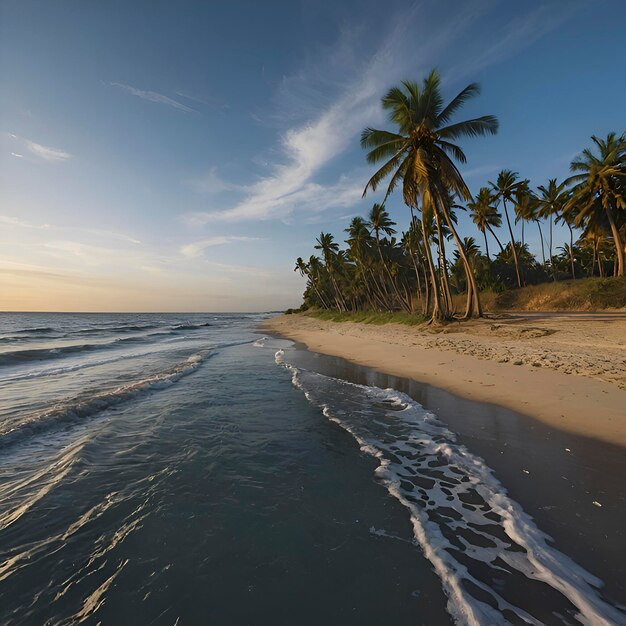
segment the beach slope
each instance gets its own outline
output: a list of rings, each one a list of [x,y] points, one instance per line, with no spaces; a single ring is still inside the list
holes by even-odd
[[[300,314],[284,315],[264,321],[264,329],[302,343],[313,351],[344,358],[388,374],[415,379],[477,401],[493,403],[533,417],[553,427],[626,447],[626,313],[511,315],[497,320],[484,320],[435,328],[388,324],[380,326],[348,322],[331,322]]]

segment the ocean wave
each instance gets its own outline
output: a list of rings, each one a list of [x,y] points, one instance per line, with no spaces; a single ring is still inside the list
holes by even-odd
[[[309,401],[322,409],[323,414],[352,435],[362,451],[377,460],[376,476],[392,495],[409,510],[415,540],[440,578],[449,601],[448,610],[458,624],[541,623],[546,612],[567,617],[564,621],[576,620],[584,624],[625,624],[626,615],[606,601],[599,592],[602,582],[550,545],[551,540],[507,493],[485,462],[456,441],[456,436],[432,414],[408,396],[394,390],[358,385],[295,367],[285,361],[285,353],[280,349],[275,356],[276,362],[291,370],[293,384],[303,391]]]
[[[190,324],[186,323],[174,325],[171,328],[174,330],[192,330],[212,326],[212,323],[204,322],[206,323],[194,324]]]
[[[42,361],[61,358],[81,353],[108,349],[128,343],[135,343],[145,341],[144,337],[125,337],[115,339],[105,343],[90,343],[61,346],[50,348],[34,348],[10,351],[0,354],[0,367],[4,367],[14,365],[26,364],[35,361]]]
[[[184,376],[196,370],[205,359],[209,353],[205,351],[194,354],[185,360],[172,367],[142,379],[102,392],[84,393],[77,397],[72,398],[29,416],[16,425],[0,432],[0,448],[10,445],[26,437],[40,433],[67,423],[76,422],[94,415],[113,406],[126,401],[141,393],[167,388]]]

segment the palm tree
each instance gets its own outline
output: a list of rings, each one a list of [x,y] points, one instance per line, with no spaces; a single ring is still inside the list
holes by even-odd
[[[552,251],[553,247],[553,225],[555,218],[562,214],[567,198],[565,190],[566,183],[557,184],[557,179],[550,179],[547,186],[539,186],[538,190],[540,193],[537,198],[538,209],[537,213],[540,218],[549,218],[549,255],[552,273],[554,282],[556,280],[556,275]]]
[[[574,221],[578,226],[599,210],[604,211],[612,234],[617,256],[617,276],[625,276],[625,252],[620,230],[621,222],[625,219],[626,207],[626,133],[618,137],[615,133],[608,133],[606,140],[591,136],[599,155],[594,154],[591,149],[586,149],[571,162],[570,170],[576,173],[565,182],[574,185],[571,197],[565,208],[566,213],[576,210],[578,213]],[[601,200],[597,204],[596,199]]]
[[[493,204],[496,198],[488,187],[482,187],[479,191],[474,201],[469,202],[467,206],[470,210],[470,216],[477,227],[483,235],[484,239],[487,259],[490,261],[488,242],[486,234],[487,229],[492,234],[502,251],[503,247],[493,229],[501,226],[502,221],[501,216],[497,209]]]
[[[298,256],[294,270],[299,272],[301,276],[305,277],[306,276],[321,303],[324,308],[329,308],[324,297],[322,295],[318,287],[317,281],[318,275],[315,275],[311,270],[311,264],[306,264],[302,258]],[[311,257],[311,259],[318,259],[315,257]]]
[[[482,136],[497,133],[498,122],[495,116],[486,116],[450,124],[455,113],[469,100],[479,94],[479,86],[474,83],[467,86],[445,106],[441,95],[439,73],[434,69],[421,85],[411,81],[402,81],[401,87],[392,87],[382,99],[382,107],[389,112],[390,120],[396,128],[396,132],[366,128],[361,135],[361,146],[369,151],[366,158],[370,164],[384,162],[367,183],[364,192],[375,191],[384,180],[390,177],[385,200],[402,180],[404,202],[412,209],[421,209],[424,221],[428,221],[430,216],[443,217],[454,236],[468,277],[468,298],[473,298],[473,312],[479,316],[483,315],[478,290],[461,241],[450,217],[449,193],[470,201],[471,195],[454,161],[466,163],[466,155],[454,141],[462,137]],[[433,320],[448,318],[450,311],[442,309],[429,243],[425,238],[424,247],[427,256],[434,299]]]
[[[385,301],[385,296],[380,289],[375,276],[371,269],[371,264],[369,259],[372,242],[372,238],[368,228],[368,223],[361,217],[358,216],[353,218],[349,226],[345,231],[349,236],[346,242],[349,246],[350,253],[356,264],[358,272],[363,281],[367,299],[368,299],[372,308],[389,308]]]
[[[372,207],[369,217],[369,225],[373,231],[375,236],[376,246],[382,266],[388,277],[393,291],[403,308],[411,310],[400,294],[396,283],[381,249],[381,240],[380,236],[381,232],[389,236],[393,235],[396,231],[392,228],[395,224],[391,219],[383,204],[375,203]]]
[[[565,211],[558,216],[555,222],[563,221],[569,229],[570,237],[570,242],[569,246],[562,248],[569,253],[570,265],[573,279],[576,279],[574,255],[574,248],[573,227],[576,223],[577,212],[575,207],[571,207],[568,211]],[[570,193],[565,193],[565,206],[569,199]]]
[[[528,181],[520,181],[518,173],[507,170],[502,170],[499,174],[496,183],[491,182],[489,183],[494,191],[497,199],[502,201],[507,224],[511,241],[511,246],[517,279],[518,287],[522,287],[522,282],[520,273],[518,256],[514,237],[506,204],[507,200],[515,205],[515,196],[517,192],[527,186]]]
[[[337,283],[336,276],[337,270],[335,260],[338,254],[339,250],[338,244],[334,240],[332,234],[322,232],[316,242],[315,249],[321,250],[324,260],[325,267],[335,292],[335,301],[340,311],[345,311],[347,307]]]
[[[330,302],[330,298],[326,296],[325,291],[322,285],[322,275],[325,269],[320,259],[316,255],[311,255],[307,265],[310,278],[316,292],[321,300],[324,307],[327,308],[331,308]]]

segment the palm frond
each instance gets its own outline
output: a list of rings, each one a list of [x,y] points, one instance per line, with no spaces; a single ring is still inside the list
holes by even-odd
[[[438,130],[437,133],[439,137],[452,140],[462,137],[467,136],[471,137],[484,136],[488,134],[496,134],[498,130],[499,124],[497,117],[492,115],[488,115],[450,125]]]
[[[447,123],[457,110],[459,110],[467,101],[480,94],[480,86],[476,83],[471,83],[460,92],[444,109],[438,116],[437,121],[439,127]]]

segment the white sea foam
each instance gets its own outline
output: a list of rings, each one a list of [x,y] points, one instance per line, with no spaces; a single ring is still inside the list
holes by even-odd
[[[294,367],[285,361],[283,349],[275,353],[275,362],[291,370],[293,384],[302,390],[309,401],[322,409],[324,415],[350,433],[364,452],[377,460],[376,476],[392,495],[409,510],[415,538],[440,578],[449,600],[448,609],[456,623],[474,625],[506,624],[511,619],[531,624],[542,624],[542,614],[560,614],[586,625],[626,624],[626,615],[606,601],[599,592],[602,582],[549,544],[550,539],[507,493],[485,462],[456,441],[456,436],[433,415],[408,396],[395,390],[358,385]]]
[[[97,393],[86,393],[74,398],[69,399],[31,415],[26,416],[16,424],[12,423],[8,428],[0,432],[0,447],[11,444],[20,439],[66,422],[76,421],[102,411],[131,398],[139,393],[165,388],[171,385],[183,376],[195,370],[201,363],[208,353],[205,351],[194,354],[185,360],[172,367],[136,381],[112,389]]]

